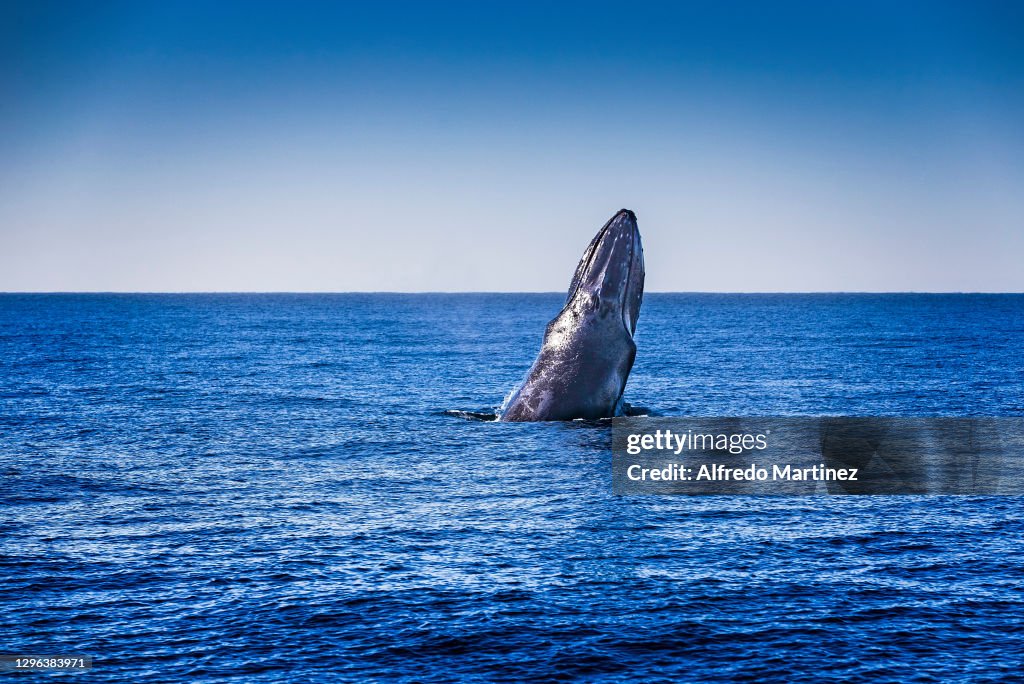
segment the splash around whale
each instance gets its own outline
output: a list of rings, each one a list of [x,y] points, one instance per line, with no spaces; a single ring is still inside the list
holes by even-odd
[[[548,323],[540,351],[521,385],[513,391],[499,412],[499,420],[511,422],[599,419],[622,414],[624,389],[636,355],[636,346],[633,340],[642,300],[645,271],[641,239],[635,214],[623,208],[613,216],[592,239],[575,270],[564,306],[557,316]]]

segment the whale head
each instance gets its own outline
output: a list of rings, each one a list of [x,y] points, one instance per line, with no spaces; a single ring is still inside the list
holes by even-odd
[[[642,300],[645,275],[642,244],[635,213],[623,208],[613,216],[594,237],[585,251],[576,269],[569,288],[565,307],[578,315],[622,323],[631,338],[635,332]]]

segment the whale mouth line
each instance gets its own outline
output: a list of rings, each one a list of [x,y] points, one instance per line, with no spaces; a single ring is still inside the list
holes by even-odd
[[[620,319],[625,330],[632,340],[634,333],[630,328],[630,324],[627,320],[627,298],[633,273],[634,263],[634,254],[636,247],[636,240],[635,235],[631,234],[631,238],[629,244],[629,254],[624,284],[619,294],[619,305]]]

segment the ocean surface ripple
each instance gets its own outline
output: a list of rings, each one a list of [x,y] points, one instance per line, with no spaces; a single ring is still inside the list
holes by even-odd
[[[458,417],[491,414],[526,371],[562,298],[558,294],[380,295],[0,295],[0,653],[91,655],[90,682],[158,682],[453,681],[1008,681],[1024,660],[1024,502],[1015,497],[616,497],[611,494],[610,428],[603,423],[509,424]],[[649,294],[638,324],[638,356],[625,399],[664,415],[1024,415],[1024,295],[719,295]]]

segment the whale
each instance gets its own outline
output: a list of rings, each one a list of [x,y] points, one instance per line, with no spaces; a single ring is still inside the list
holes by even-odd
[[[622,414],[624,390],[636,356],[635,331],[642,301],[645,275],[642,244],[635,213],[622,208],[601,228],[588,245],[574,272],[563,309],[547,324],[540,350],[522,383],[512,391],[498,412],[498,419],[505,422],[558,421],[607,418]]]

